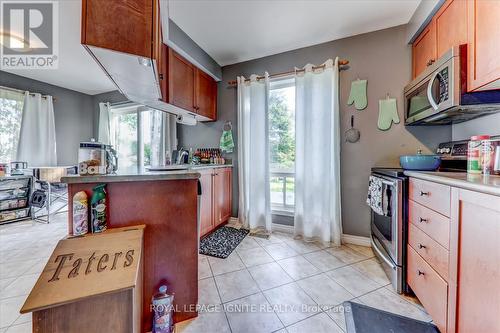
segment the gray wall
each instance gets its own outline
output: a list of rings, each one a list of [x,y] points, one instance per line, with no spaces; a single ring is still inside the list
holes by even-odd
[[[93,134],[93,125],[94,117],[92,96],[27,78],[9,73],[0,71],[0,85],[13,88],[25,90],[55,97],[54,106],[57,153],[58,165],[73,165],[77,163],[79,142],[89,139]]]
[[[236,99],[236,89],[227,85],[227,81],[233,80],[239,75],[261,74],[265,71],[272,73],[283,72],[309,63],[320,64],[327,59],[337,57],[350,60],[350,69],[341,72],[341,133],[348,129],[350,115],[355,114],[355,124],[361,132],[361,142],[354,144],[342,143],[341,160],[343,227],[346,234],[369,236],[369,210],[365,203],[368,177],[372,166],[398,166],[398,155],[415,153],[421,147],[425,153],[435,149],[438,143],[451,139],[451,126],[437,127],[418,127],[406,128],[401,124],[396,125],[387,132],[377,130],[378,99],[385,98],[387,92],[397,99],[400,119],[403,119],[403,88],[411,79],[411,50],[407,43],[406,25],[369,33],[245,62],[224,67],[222,71],[223,80],[218,87],[218,122],[202,123],[195,126],[179,126],[178,134],[180,146],[188,147],[217,147],[225,120],[232,121],[235,140],[237,138]],[[362,111],[355,111],[352,106],[346,106],[351,81],[359,78],[368,79],[368,107]],[[237,172],[237,152],[227,156],[232,158],[235,165],[233,181],[233,216],[237,216],[238,203]]]
[[[500,135],[500,112],[495,114],[475,119],[463,123],[452,125],[452,134],[453,140],[464,140],[469,138],[474,135]]]

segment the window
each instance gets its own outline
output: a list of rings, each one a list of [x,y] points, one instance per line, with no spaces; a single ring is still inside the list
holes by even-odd
[[[294,180],[295,156],[295,88],[294,79],[271,81],[269,96],[269,134],[270,156],[270,177],[271,199],[272,209],[274,213],[280,213],[291,214],[294,210],[294,196],[295,184]]]
[[[17,148],[19,139],[24,97],[22,93],[0,88],[0,162],[8,163],[16,159]]]
[[[165,136],[168,126],[166,125],[169,115],[163,112],[136,105],[127,105],[120,107],[111,107],[110,114],[111,112],[110,136],[111,142],[118,154],[119,164],[119,168],[134,168],[138,166],[156,166],[164,164],[165,148]]]

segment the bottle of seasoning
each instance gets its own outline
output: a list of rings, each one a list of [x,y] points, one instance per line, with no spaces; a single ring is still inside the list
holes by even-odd
[[[467,163],[467,172],[472,173],[481,174],[482,172],[481,158],[482,148],[482,141],[491,139],[489,135],[480,135],[478,136],[472,136],[468,144]]]
[[[105,191],[106,184],[101,184],[94,187],[92,196],[91,201],[91,220],[92,232],[95,233],[101,232],[106,230],[107,226],[106,198],[106,189]]]
[[[152,301],[153,308],[154,312],[153,321],[153,333],[171,333],[173,328],[173,302],[174,296],[167,294],[167,286],[163,285],[159,287],[159,292],[153,296]]]

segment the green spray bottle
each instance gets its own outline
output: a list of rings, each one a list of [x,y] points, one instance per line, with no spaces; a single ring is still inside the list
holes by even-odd
[[[106,230],[107,226],[106,196],[106,184],[101,184],[94,187],[92,196],[91,201],[91,224],[93,233],[97,233]]]

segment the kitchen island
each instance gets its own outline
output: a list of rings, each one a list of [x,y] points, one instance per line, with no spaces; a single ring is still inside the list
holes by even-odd
[[[155,172],[135,170],[110,175],[98,176],[64,176],[61,181],[68,184],[69,205],[68,234],[72,235],[72,198],[76,192],[85,191],[90,199],[93,186],[105,183],[107,194],[107,228],[116,228],[142,224],[146,226],[144,234],[144,255],[142,332],[151,330],[152,313],[150,308],[151,298],[162,284],[168,285],[168,292],[175,294],[175,311],[174,320],[178,322],[197,316],[196,307],[198,299],[198,241],[197,218],[198,183],[200,175],[196,170],[163,171]]]

